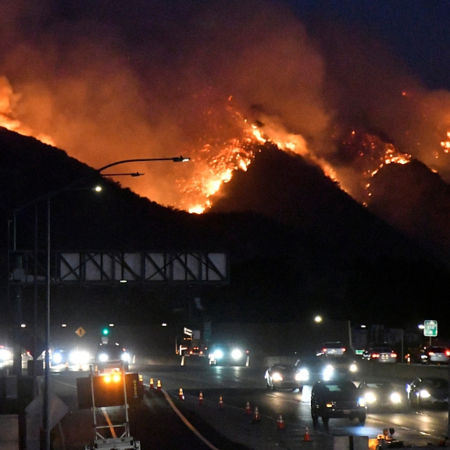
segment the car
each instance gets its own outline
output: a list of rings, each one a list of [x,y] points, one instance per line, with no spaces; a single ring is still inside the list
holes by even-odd
[[[363,352],[362,357],[363,360],[382,363],[396,363],[398,355],[392,348],[388,347],[374,347],[368,349]]]
[[[129,371],[130,357],[129,352],[118,343],[112,343],[104,344],[100,344],[96,353],[95,360],[95,365],[100,373],[101,372],[109,371],[117,369],[121,369],[123,367],[125,371]]]
[[[313,421],[313,425],[317,426],[320,417],[324,424],[328,424],[330,418],[348,418],[351,420],[357,419],[361,423],[365,423],[366,419],[367,411],[364,398],[360,396],[360,392],[352,381],[347,379],[325,381],[321,380],[314,383],[311,393],[311,416]]]
[[[333,341],[331,342],[326,342],[322,343],[320,348],[317,353],[317,356],[325,354],[326,355],[344,355],[347,349],[340,341]]]
[[[400,388],[394,387],[394,385],[389,382],[371,382],[363,381],[358,385],[359,394],[365,401],[368,410],[390,409],[390,410],[394,409],[398,410],[405,406],[406,402],[406,395]]]
[[[448,393],[449,385],[447,379],[439,377],[418,377],[406,385],[406,389],[407,397],[411,406],[419,408],[429,406],[448,405]]]
[[[249,351],[244,349],[242,346],[233,344],[214,344],[209,348],[208,359],[210,365],[234,365],[249,366]]]
[[[308,381],[309,377],[309,372],[307,368],[302,366],[300,360],[293,364],[283,363],[274,364],[266,370],[265,375],[266,387],[274,391],[280,389],[298,389],[302,391],[304,382]]]
[[[208,347],[197,345],[196,345],[189,348],[185,351],[185,356],[197,356],[202,357],[206,356],[207,348]]]
[[[421,362],[425,364],[448,364],[450,359],[450,351],[447,347],[443,346],[429,346],[422,350],[420,356]]]
[[[340,355],[334,356],[323,354],[316,357],[316,369],[320,378],[324,380],[330,380],[333,378],[345,376],[348,377],[354,374],[358,371],[358,366],[354,358],[349,355]]]
[[[50,367],[55,369],[59,369],[64,368],[68,370],[70,369],[79,370],[88,370],[89,365],[92,361],[92,357],[90,352],[86,349],[75,347],[70,348],[55,348],[50,350]]]

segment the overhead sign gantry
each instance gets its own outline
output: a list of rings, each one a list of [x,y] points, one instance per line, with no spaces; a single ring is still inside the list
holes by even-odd
[[[227,253],[207,252],[153,252],[149,251],[133,252],[52,252],[51,283],[90,283],[94,284],[115,282],[158,283],[221,284],[229,282],[229,265]],[[15,270],[12,274],[12,280],[17,282],[34,283],[35,258],[33,252],[15,252],[22,257],[20,270]],[[45,264],[41,264],[42,255],[38,255],[37,274],[37,281],[45,281]]]

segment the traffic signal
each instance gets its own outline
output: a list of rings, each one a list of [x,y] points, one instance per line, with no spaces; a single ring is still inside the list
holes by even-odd
[[[109,334],[109,330],[110,332],[109,328],[106,327],[102,329],[102,335],[104,336],[108,336]]]

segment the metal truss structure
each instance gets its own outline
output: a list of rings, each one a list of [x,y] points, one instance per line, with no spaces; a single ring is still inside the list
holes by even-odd
[[[153,252],[149,251],[133,252],[124,252],[113,251],[109,252],[52,252],[51,264],[51,284],[60,284],[72,283],[95,284],[121,282],[142,283],[154,283],[227,284],[229,280],[229,268],[228,255],[224,253],[192,252]],[[45,255],[40,254],[36,255],[31,251],[19,251],[13,253],[16,260],[10,280],[27,284],[36,282],[45,282]]]

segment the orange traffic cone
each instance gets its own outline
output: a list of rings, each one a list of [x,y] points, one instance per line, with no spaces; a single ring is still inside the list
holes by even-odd
[[[199,405],[201,406],[203,403],[203,394],[201,391],[199,394]]]
[[[306,425],[305,430],[305,432],[303,440],[304,442],[308,442],[311,441],[311,437],[310,436],[308,427]]]
[[[259,410],[257,406],[255,406],[254,415],[252,420],[254,421],[252,422],[259,422],[260,420]]]
[[[279,419],[277,420],[278,424],[278,429],[284,429],[285,427],[283,419],[281,413],[279,416]]]
[[[222,396],[220,396],[219,399],[219,409],[223,409],[224,405]]]
[[[246,415],[251,415],[252,412],[250,406],[250,404],[247,400],[245,411]]]
[[[185,400],[184,393],[183,394],[183,389],[181,388],[179,388],[179,400]]]
[[[154,379],[152,378],[150,378],[150,389],[154,389]]]
[[[157,389],[160,390],[162,389],[161,381],[158,379],[157,382]]]

